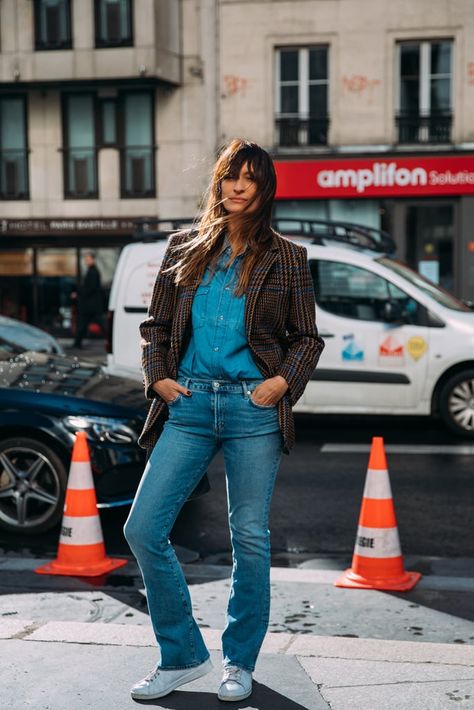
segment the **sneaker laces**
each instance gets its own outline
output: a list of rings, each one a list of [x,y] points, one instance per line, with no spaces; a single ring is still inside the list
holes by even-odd
[[[228,681],[232,681],[240,683],[242,669],[239,667],[230,665],[226,665],[224,669],[223,679],[222,682],[224,683]]]
[[[144,681],[150,682],[154,680],[160,673],[161,668],[160,670],[158,667],[156,667],[153,669],[145,676]]]

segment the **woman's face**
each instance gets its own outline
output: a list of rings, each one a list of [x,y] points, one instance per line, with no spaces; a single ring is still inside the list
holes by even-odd
[[[252,173],[248,170],[250,169],[247,162],[242,165],[239,175],[234,177],[224,177],[221,181],[221,192],[224,209],[231,214],[237,214],[246,211],[253,212],[258,206],[258,201],[254,200],[250,206],[249,204],[255,196],[257,192],[257,185]]]

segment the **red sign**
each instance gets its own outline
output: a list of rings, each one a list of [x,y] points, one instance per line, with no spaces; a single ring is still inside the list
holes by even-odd
[[[418,196],[474,194],[474,154],[464,156],[414,157],[382,156],[378,158],[319,160],[297,161],[275,161],[277,176],[277,198],[284,199],[367,197],[400,196]]]

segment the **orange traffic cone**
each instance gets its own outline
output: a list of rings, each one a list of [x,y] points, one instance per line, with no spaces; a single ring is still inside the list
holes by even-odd
[[[351,568],[347,570],[334,584],[339,587],[344,587],[404,591],[412,589],[422,576],[419,572],[405,572],[401,551],[383,441],[383,437],[373,437],[372,444],[359,521],[358,530]]]
[[[96,576],[127,564],[127,559],[113,559],[106,556],[91,469],[86,432],[77,432],[73,450],[63,515],[57,558],[51,562],[35,569],[36,573],[64,575]]]

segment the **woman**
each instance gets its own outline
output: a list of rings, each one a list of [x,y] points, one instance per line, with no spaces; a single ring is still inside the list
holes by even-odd
[[[152,404],[138,444],[153,449],[123,530],[142,571],[152,624],[161,653],[159,665],[130,690],[133,698],[158,698],[212,670],[209,654],[193,616],[188,588],[168,536],[181,507],[221,446],[224,454],[233,560],[232,582],[227,611],[227,624],[222,636],[223,676],[218,695],[220,700],[239,701],[251,695],[252,673],[268,624],[270,601],[270,545],[268,519],[271,495],[282,452],[288,453],[294,442],[292,407],[302,394],[324,346],[316,330],[314,290],[304,248],[281,237],[271,228],[271,214],[277,180],[269,155],[257,144],[235,139],[223,150],[214,167],[206,208],[196,230],[172,235],[154,288],[148,318],[140,325],[145,392]]]

